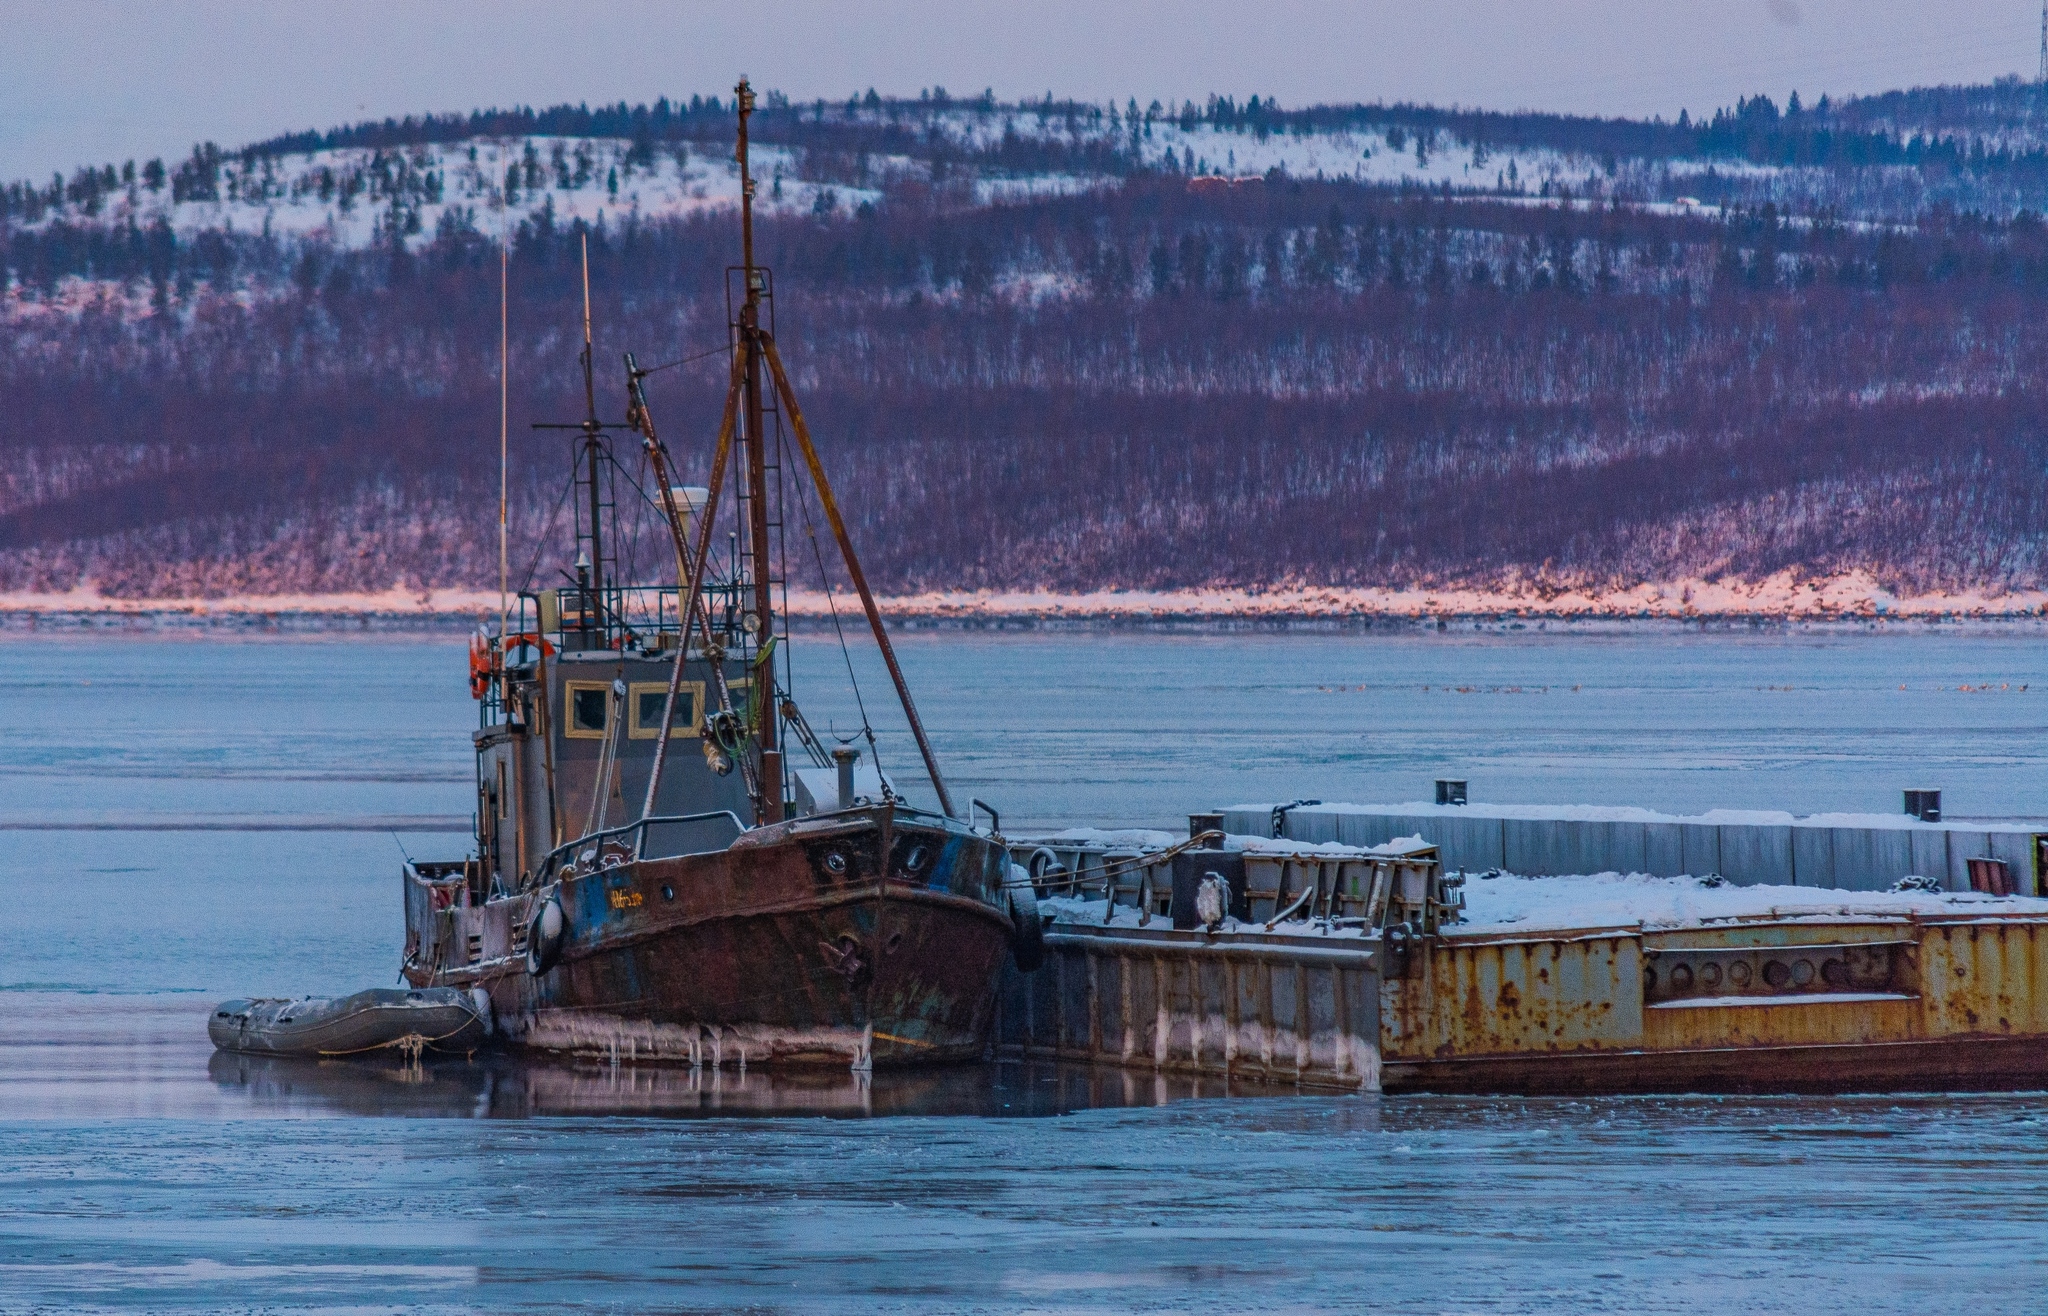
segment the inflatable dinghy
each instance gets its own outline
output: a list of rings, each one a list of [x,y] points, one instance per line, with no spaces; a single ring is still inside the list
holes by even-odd
[[[422,1051],[460,1054],[476,1050],[492,1032],[488,999],[459,989],[370,989],[340,998],[267,998],[230,1000],[217,1006],[208,1023],[209,1038],[221,1050],[307,1057],[338,1057],[391,1048],[415,1055]]]

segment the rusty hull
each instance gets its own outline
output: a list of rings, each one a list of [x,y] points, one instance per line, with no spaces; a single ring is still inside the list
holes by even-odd
[[[898,1065],[981,1057],[986,1050],[997,976],[1012,933],[1004,889],[1008,858],[1000,845],[947,821],[880,806],[759,827],[720,852],[621,863],[566,877],[557,890],[569,928],[560,961],[537,980],[525,971],[524,929],[539,897],[531,894],[440,912],[448,927],[413,975],[444,986],[484,985],[508,1038],[527,1047],[627,1061],[669,1061],[700,1065]]]
[[[1382,1083],[1386,1090],[1559,1092],[1674,1091],[1831,1091],[1918,1087],[1949,1089],[2010,1087],[2048,1083],[2048,983],[2042,976],[2047,920],[2027,917],[1925,917],[1761,921],[1647,932],[1631,927],[1516,935],[1453,935],[1416,945],[1406,974],[1382,982]]]

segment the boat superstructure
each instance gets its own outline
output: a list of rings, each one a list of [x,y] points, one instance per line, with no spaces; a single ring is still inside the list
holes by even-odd
[[[631,355],[624,422],[599,420],[585,281],[584,420],[552,427],[576,432],[575,571],[562,585],[524,591],[472,646],[470,683],[477,700],[477,853],[464,861],[407,863],[405,975],[416,985],[483,988],[505,1037],[528,1046],[700,1063],[894,1063],[980,1057],[988,1045],[997,975],[1008,953],[1028,969],[1039,954],[1036,906],[1027,884],[1015,884],[993,811],[982,829],[956,812],[773,340],[771,275],[754,261],[747,127],[753,95],[743,79],[737,88],[742,239],[726,401],[705,487],[681,488]],[[835,540],[885,661],[939,808],[913,808],[855,745],[822,745],[791,694],[782,538],[785,515]],[[622,483],[651,493],[676,583],[626,583],[617,534]],[[647,481],[627,479],[625,456],[637,461]]]

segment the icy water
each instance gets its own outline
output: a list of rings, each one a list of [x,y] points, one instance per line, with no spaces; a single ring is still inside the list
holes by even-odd
[[[0,828],[11,844],[0,886],[0,1310],[905,1311],[1368,1310],[1396,1312],[2038,1310],[2047,1305],[2048,1099],[2040,1095],[1560,1101],[1328,1097],[1054,1067],[996,1066],[857,1082],[537,1065],[306,1065],[213,1055],[202,1035],[206,1007],[227,994],[333,992],[394,980],[400,852],[452,856],[466,846],[471,792],[461,642],[449,639],[15,638],[0,641]],[[991,800],[1011,830],[1073,822],[1171,824],[1190,810],[1251,799],[1418,799],[1437,775],[1469,777],[1475,800],[1893,810],[1902,787],[1941,787],[1952,816],[2048,814],[2048,637],[2035,630],[1825,631],[1162,636],[1109,633],[905,636],[902,655],[957,792]],[[816,726],[851,732],[860,713],[832,684],[838,649],[811,636],[800,646],[799,691]],[[908,786],[916,765],[875,664],[854,655],[888,768]]]

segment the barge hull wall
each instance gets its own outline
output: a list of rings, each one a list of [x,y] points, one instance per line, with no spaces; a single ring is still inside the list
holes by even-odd
[[[1046,936],[1046,958],[1036,973],[1005,972],[995,1031],[1000,1055],[1112,1064],[1153,1071],[1242,1078],[1348,1091],[1378,1090],[1379,983],[1375,949],[1355,942],[1349,949],[1213,942],[1200,934],[1135,935],[1129,928],[1092,931],[1065,924]]]
[[[1642,1092],[1845,1092],[1921,1088],[1958,1091],[2043,1086],[2048,1076],[2048,918],[1942,917],[1756,923],[1663,929],[1605,928],[1511,937],[1481,934],[1425,939],[1383,969],[1379,943],[1315,935],[1186,932],[1062,921],[1048,933],[1046,962],[1036,974],[1004,973],[995,1028],[999,1055],[1108,1064],[1139,1072],[1217,1076],[1339,1090],[1559,1093]]]

